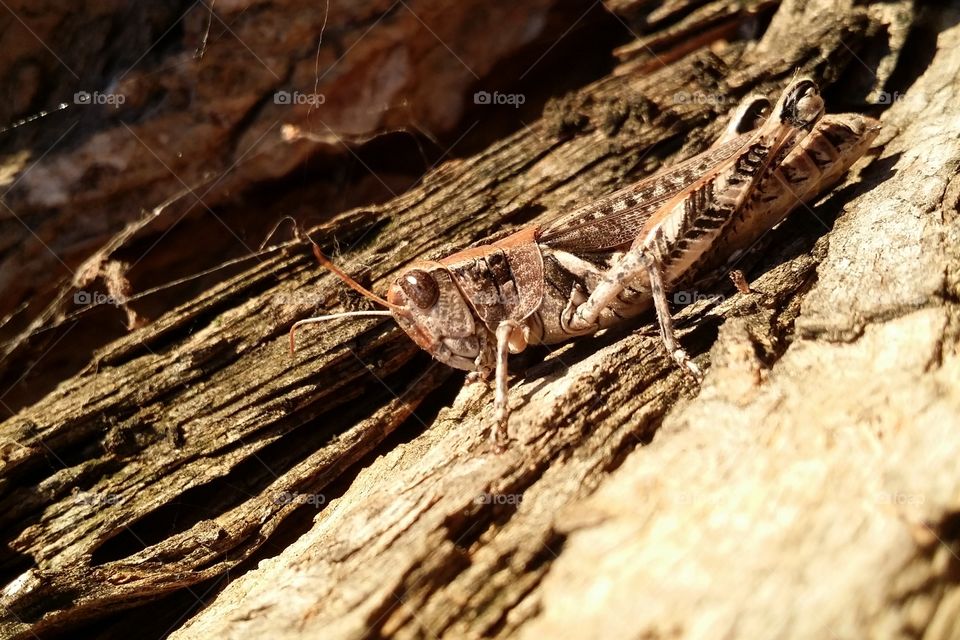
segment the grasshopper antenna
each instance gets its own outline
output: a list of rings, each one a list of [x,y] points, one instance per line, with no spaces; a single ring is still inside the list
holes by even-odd
[[[263,251],[269,241],[277,232],[284,223],[289,221],[292,224],[294,232],[294,237],[299,239],[302,234],[298,228],[296,220],[290,215],[284,216],[278,221],[267,235],[259,247],[258,252]]]
[[[308,235],[307,238],[312,245],[314,255],[320,264],[330,271],[348,286],[358,292],[364,297],[373,301],[389,309],[397,311],[401,311],[402,307],[390,303],[381,297],[368,290],[357,282],[323,255],[319,247]]]
[[[358,311],[354,312],[347,312],[337,313],[303,319],[298,321],[293,324],[289,332],[290,350],[291,355],[295,352],[295,332],[300,326],[349,317],[389,317],[393,315],[390,311]]]
[[[308,318],[295,322],[290,330],[290,353],[295,352],[295,332],[300,326],[343,318],[364,317],[390,317],[394,311],[403,312],[404,308],[389,302],[361,285],[345,272],[324,256],[316,242],[307,234],[300,231],[295,225],[298,235],[303,235],[311,244],[314,255],[319,263],[337,277],[348,286],[356,291],[364,297],[385,307],[390,310],[343,312]]]

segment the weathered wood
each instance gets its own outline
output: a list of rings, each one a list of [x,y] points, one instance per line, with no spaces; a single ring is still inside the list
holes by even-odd
[[[314,224],[348,208],[383,201],[414,184],[427,167],[457,152],[464,131],[455,127],[472,103],[472,88],[513,54],[550,45],[570,25],[557,0],[530,0],[520,4],[467,0],[451,5],[441,0],[335,0],[304,4],[275,1],[149,3],[121,0],[96,8],[18,0],[6,3],[0,21],[5,55],[0,62],[0,78],[9,78],[14,109],[55,109],[50,117],[3,133],[0,144],[12,152],[0,174],[0,358],[0,382],[6,390],[0,416],[40,398],[61,379],[85,366],[94,350],[126,332],[128,322],[102,313],[96,331],[81,321],[66,341],[63,332],[43,330],[78,311],[74,291],[110,293],[109,269],[123,273],[135,293],[251,255],[284,213]],[[161,304],[148,297],[126,308],[152,318],[219,281],[215,275],[166,290]],[[358,147],[363,141],[383,138],[385,170]],[[74,104],[78,93],[116,99],[113,105]],[[104,247],[125,226],[132,235],[118,246]],[[50,361],[63,361],[60,377],[45,375]],[[11,120],[5,104],[0,106],[0,124]],[[26,81],[35,74],[51,78],[51,83]],[[394,153],[407,163],[390,169]],[[14,384],[29,370],[29,384]]]
[[[225,585],[204,610],[179,623],[173,637],[482,637],[956,637],[960,428],[958,326],[960,113],[960,33],[954,13],[897,6],[797,2],[778,7],[760,42],[713,40],[689,54],[671,56],[666,35],[652,59],[625,52],[623,68],[548,105],[542,118],[469,157],[443,163],[410,190],[381,205],[345,212],[312,232],[323,247],[342,246],[341,264],[381,288],[395,271],[421,255],[439,255],[506,226],[554,215],[710,143],[736,99],[753,90],[773,91],[798,70],[824,77],[828,99],[861,99],[880,89],[904,93],[884,113],[877,148],[842,186],[777,229],[749,272],[753,291],[679,311],[684,343],[708,371],[704,385],[696,390],[664,355],[654,328],[640,324],[572,343],[520,366],[511,391],[513,446],[502,456],[489,451],[490,393],[478,384],[456,392],[461,376],[433,363],[386,321],[345,322],[302,333],[294,357],[286,350],[286,331],[296,318],[355,299],[315,266],[306,246],[292,241],[262,256],[260,262],[99,350],[91,366],[3,423],[0,517],[7,543],[0,565],[12,579],[3,594],[2,634],[13,638],[104,619],[243,566],[288,521],[313,518],[306,531]],[[939,34],[936,47],[918,58],[904,32]],[[737,19],[756,20],[721,3],[704,4],[699,15]],[[609,3],[635,23],[647,3]],[[685,20],[663,9],[659,31]],[[713,100],[677,99],[696,92]]]

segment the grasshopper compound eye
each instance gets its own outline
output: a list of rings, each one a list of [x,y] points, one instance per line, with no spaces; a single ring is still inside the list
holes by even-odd
[[[418,269],[414,269],[403,275],[399,281],[399,285],[410,300],[412,300],[417,307],[424,310],[432,307],[437,301],[439,297],[439,288],[433,277],[425,271]]]

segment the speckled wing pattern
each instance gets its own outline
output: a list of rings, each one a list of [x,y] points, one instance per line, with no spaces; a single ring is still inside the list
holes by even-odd
[[[688,159],[669,169],[642,180],[596,202],[584,206],[545,224],[538,235],[537,241],[550,248],[577,253],[607,252],[628,246],[634,241],[649,218],[667,201],[700,179],[713,168],[738,154],[751,139],[751,134],[743,134],[721,145]]]

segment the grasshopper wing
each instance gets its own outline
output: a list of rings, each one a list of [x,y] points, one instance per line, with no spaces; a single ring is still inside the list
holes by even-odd
[[[641,231],[648,219],[665,203],[716,167],[735,155],[750,139],[749,134],[742,134],[723,144],[713,147],[674,166],[544,224],[538,233],[537,241],[549,247],[576,253],[605,252],[629,246]]]

